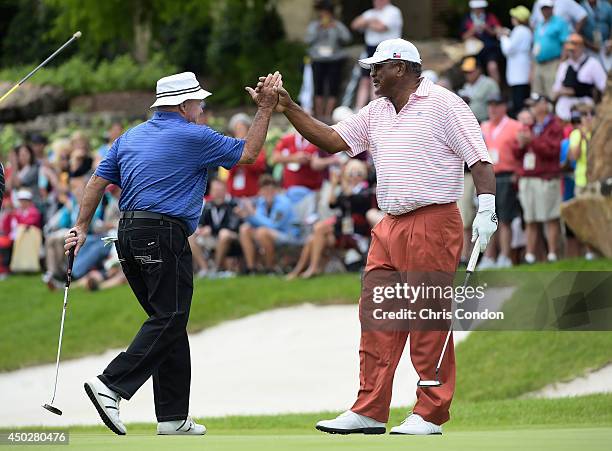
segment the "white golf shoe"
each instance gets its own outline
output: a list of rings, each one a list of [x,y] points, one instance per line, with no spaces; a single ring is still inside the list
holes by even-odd
[[[106,386],[97,376],[84,383],[84,388],[86,393],[96,409],[105,425],[112,431],[119,435],[125,435],[127,431],[125,426],[119,417],[119,404],[121,397],[115,392]]]
[[[369,434],[384,434],[386,431],[386,424],[377,421],[373,419],[353,412],[349,410],[339,415],[337,418],[330,420],[324,420],[317,422],[316,429],[326,433],[337,434],[344,434],[358,433]]]
[[[417,435],[442,435],[442,427],[426,421],[419,415],[413,413],[406,418],[400,425],[392,428],[390,434]]]
[[[195,423],[189,415],[185,420],[167,421],[159,422],[157,428],[157,435],[204,435],[206,432],[206,426]]]

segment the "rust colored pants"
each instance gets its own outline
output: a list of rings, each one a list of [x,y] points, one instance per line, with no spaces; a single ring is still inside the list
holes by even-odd
[[[386,215],[372,230],[372,239],[367,260],[366,271],[377,270],[406,271],[430,271],[455,272],[459,262],[463,241],[463,227],[457,204],[429,205],[401,216]],[[388,421],[394,374],[409,335],[411,360],[421,379],[432,379],[446,336],[446,331],[379,331],[362,329],[360,348],[360,387],[357,400],[350,410],[384,423]],[[440,369],[441,387],[416,389],[417,400],[413,410],[427,421],[439,425],[449,420],[449,411],[455,387],[455,359],[452,335]]]

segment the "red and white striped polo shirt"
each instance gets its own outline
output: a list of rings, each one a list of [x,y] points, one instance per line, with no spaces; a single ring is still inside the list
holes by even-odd
[[[399,215],[427,205],[455,202],[463,195],[464,161],[470,166],[479,161],[491,162],[478,122],[465,102],[449,90],[434,84],[428,78],[422,78],[418,89],[410,97],[403,109],[398,113],[389,99],[382,98],[372,101],[355,115],[333,126],[350,148],[348,155],[354,156],[367,150],[371,151],[377,175],[377,200],[380,209],[388,214]]]

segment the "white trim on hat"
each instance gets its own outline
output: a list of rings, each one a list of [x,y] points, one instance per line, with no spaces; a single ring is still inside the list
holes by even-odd
[[[488,2],[485,0],[471,0],[469,3],[469,8],[472,9],[476,9],[487,8],[488,6]]]
[[[377,47],[373,56],[368,58],[358,60],[359,65],[365,69],[370,69],[371,64],[374,64],[389,60],[402,60],[421,64],[421,59],[417,48],[411,42],[401,39],[390,39],[381,42]]]
[[[162,78],[157,82],[156,95],[156,100],[149,108],[161,106],[174,106],[179,105],[187,100],[202,100],[211,95],[213,93],[203,90],[195,76],[192,72],[185,72]]]

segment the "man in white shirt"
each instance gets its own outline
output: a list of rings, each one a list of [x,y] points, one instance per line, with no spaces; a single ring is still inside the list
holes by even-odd
[[[587,17],[587,11],[579,4],[573,0],[554,0],[553,15],[559,16],[568,22],[573,30],[579,33],[583,26]],[[544,18],[541,12],[541,0],[537,0],[532,9],[531,22],[532,29],[535,29],[536,25],[544,21]]]
[[[356,31],[363,32],[366,46],[367,57],[371,57],[374,53],[378,44],[385,40],[402,37],[403,19],[401,11],[398,7],[391,4],[391,0],[373,0],[373,7],[354,19],[351,24],[351,28]],[[372,82],[371,82],[369,70],[362,69],[362,75],[357,92],[355,109],[359,110],[367,104],[370,100],[374,98]]]
[[[572,106],[581,103],[593,104],[595,98],[605,90],[607,79],[607,74],[597,58],[586,54],[583,39],[578,33],[571,34],[565,44],[569,57],[559,65],[553,87],[553,93],[557,100],[555,112],[562,120],[569,121]]]
[[[500,39],[502,53],[506,56],[507,60],[506,71],[506,80],[511,89],[512,95],[512,108],[509,116],[514,118],[523,108],[524,100],[529,97],[530,93],[529,75],[531,68],[531,48],[533,41],[533,34],[528,25],[530,12],[525,6],[520,5],[509,10],[513,27],[512,31],[503,28],[498,31]]]

